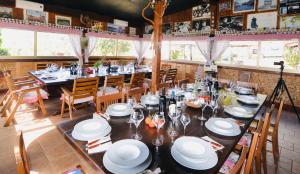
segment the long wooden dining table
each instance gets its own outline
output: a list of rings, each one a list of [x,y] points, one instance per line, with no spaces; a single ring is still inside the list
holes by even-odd
[[[254,117],[247,119],[234,117],[224,112],[223,109],[219,109],[217,117],[226,118],[235,118],[246,125],[241,126],[241,134],[234,137],[227,137],[216,134],[210,131],[205,127],[204,122],[198,119],[201,115],[201,109],[197,109],[186,107],[185,112],[191,116],[191,123],[187,126],[185,136],[191,136],[200,137],[207,136],[224,146],[224,149],[217,151],[218,159],[217,165],[210,169],[206,170],[193,170],[185,167],[176,162],[173,158],[170,151],[173,143],[178,137],[183,136],[183,127],[179,121],[176,124],[176,129],[179,133],[179,136],[175,137],[175,139],[170,137],[168,133],[171,129],[171,121],[167,118],[168,121],[160,131],[160,136],[164,136],[164,144],[157,149],[152,143],[152,140],[158,136],[155,128],[149,128],[143,121],[137,130],[143,137],[141,141],[147,145],[153,157],[152,162],[148,169],[154,169],[158,167],[161,169],[161,173],[176,174],[192,174],[190,173],[198,174],[202,173],[209,174],[218,173],[223,164],[247,129],[255,117],[260,111],[265,102],[267,97],[266,95],[258,94],[260,103],[258,106],[246,106],[236,101],[236,105],[249,109],[254,113]],[[73,120],[62,122],[56,126],[67,141],[78,153],[82,155],[93,168],[98,171],[103,171],[106,173],[111,173],[105,169],[102,161],[104,153],[89,154],[85,148],[86,142],[75,140],[71,134],[73,129],[76,124],[84,120],[93,118],[91,114],[90,116],[86,116]],[[129,117],[116,118],[112,117],[109,122],[112,128],[111,137],[113,143],[120,140],[126,139],[130,139],[135,132],[135,128],[133,124],[132,125],[128,123]],[[205,112],[204,116],[208,119],[212,116],[211,112]]]
[[[37,80],[45,86],[46,86],[51,97],[57,97],[61,95],[60,87],[65,86],[63,87],[72,88],[73,83],[75,78],[92,77],[99,77],[99,86],[103,86],[105,78],[105,76],[111,75],[115,76],[116,75],[124,75],[124,82],[128,83],[133,73],[141,72],[145,72],[145,77],[151,79],[152,70],[148,67],[142,67],[135,70],[137,71],[134,72],[127,71],[121,72],[114,72],[108,73],[104,72],[95,74],[89,74],[85,72],[84,72],[80,75],[70,75],[70,71],[68,69],[61,72],[60,71],[52,72],[48,72],[43,70],[37,71],[32,71],[28,72],[30,76],[31,76]],[[48,79],[44,77],[48,76],[47,75],[55,78],[53,79]]]

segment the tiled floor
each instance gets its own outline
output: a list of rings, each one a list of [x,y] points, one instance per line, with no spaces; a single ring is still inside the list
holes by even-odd
[[[1,151],[0,156],[0,174],[16,174],[14,153],[13,152],[13,145],[15,141],[16,131],[20,130],[24,130],[24,137],[30,160],[32,173],[50,174],[57,173],[73,168],[80,163],[86,171],[90,174],[92,174],[96,172],[85,162],[83,158],[76,153],[64,139],[58,131],[55,126],[58,123],[65,120],[68,120],[68,113],[65,114],[66,118],[62,119],[59,115],[60,105],[57,98],[55,101],[54,99],[46,101],[46,106],[49,116],[47,117],[42,116],[41,110],[32,109],[28,112],[22,112],[17,115],[17,125],[6,128],[0,128],[0,147]],[[268,153],[268,173],[293,174],[300,174],[300,125],[295,114],[288,112],[284,112],[280,124],[279,133],[280,155],[280,160],[278,169],[274,166],[272,153]],[[86,109],[82,109],[74,112],[75,117],[83,116],[94,112],[94,107],[89,107]],[[272,147],[269,144],[268,147]]]

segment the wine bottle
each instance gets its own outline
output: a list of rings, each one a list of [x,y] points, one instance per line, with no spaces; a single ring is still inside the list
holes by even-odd
[[[166,107],[167,103],[167,100],[165,94],[165,87],[164,89],[163,87],[162,92],[159,99],[160,103],[159,102],[160,111],[158,112],[162,112],[166,113],[166,111],[167,105]]]
[[[176,106],[175,92],[176,91],[172,90],[171,94],[170,103],[169,101],[170,106],[171,104],[175,104]]]

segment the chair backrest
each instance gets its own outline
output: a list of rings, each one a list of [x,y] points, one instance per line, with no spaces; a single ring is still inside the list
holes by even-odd
[[[282,114],[284,102],[284,101],[283,97],[281,100],[280,98],[280,101],[278,109],[275,120],[275,124],[273,130],[273,135],[271,136],[277,136],[278,134],[279,125]]]
[[[250,174],[250,173],[252,169],[252,165],[255,155],[255,153],[259,137],[259,134],[255,132],[254,131],[253,137],[251,143],[251,144],[247,158],[246,163],[244,167],[243,173],[246,174]]]
[[[237,86],[243,87],[250,88],[254,90],[256,93],[258,90],[258,84],[257,83],[253,83],[247,82],[237,81]]]
[[[76,79],[74,80],[73,91],[73,95],[74,99],[78,99],[93,96],[95,99],[98,90],[99,78],[97,77],[93,77],[91,78],[82,78]]]
[[[220,87],[229,87],[231,82],[230,80],[226,79],[220,79],[219,77],[218,82]]]
[[[36,70],[43,70],[47,68],[49,63],[37,63],[36,66]]]
[[[17,140],[15,145],[14,150],[16,160],[17,170],[18,174],[29,174],[30,172],[30,168],[28,155],[27,155],[22,132],[19,132],[17,136]]]
[[[233,168],[229,171],[229,174],[236,174],[240,173],[240,172],[242,169],[244,164],[247,157],[247,155],[249,148],[247,146],[243,146],[242,151],[240,155],[239,159],[235,164]]]
[[[71,64],[71,62],[63,62],[62,65],[63,68],[70,68]]]
[[[176,79],[177,73],[177,69],[169,69],[167,72],[165,79],[165,83],[166,82],[170,81],[174,83]]]
[[[105,93],[106,87],[114,87],[116,88],[121,92],[124,86],[124,79],[125,79],[124,75],[120,75],[116,76],[106,76],[105,79],[103,90],[103,96]]]
[[[159,78],[159,82],[162,83],[163,83],[166,75],[166,70],[162,69],[160,71]]]
[[[261,131],[260,133],[259,131],[260,136],[259,138],[257,147],[256,152],[256,156],[261,156],[262,151],[264,147],[266,147],[268,133],[271,119],[271,117],[270,113],[266,113],[263,123],[263,125]]]
[[[98,97],[97,102],[97,112],[105,112],[108,106],[112,104],[123,102],[124,102],[123,93],[119,92],[121,93],[115,93],[107,95],[104,95],[100,97]]]
[[[16,90],[16,87],[12,79],[12,75],[8,72],[4,72],[4,76],[5,78],[6,84],[10,92],[12,92]]]
[[[139,72],[141,73],[136,73],[132,74],[129,87],[131,89],[139,87],[143,88],[144,78],[145,80],[145,73],[143,72]]]
[[[243,71],[239,73],[239,81],[246,82],[250,82],[251,74],[251,72],[247,72]]]
[[[161,67],[162,70],[167,70],[171,68],[171,65],[167,64],[162,64]]]
[[[128,90],[126,94],[126,98],[128,99],[128,97],[132,97],[137,101],[135,102],[140,102],[141,96],[143,95],[144,91],[144,89],[142,88],[136,88]]]

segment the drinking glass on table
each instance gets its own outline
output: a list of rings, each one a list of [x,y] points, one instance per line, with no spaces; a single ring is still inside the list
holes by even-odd
[[[142,135],[138,134],[137,130],[140,124],[143,120],[144,119],[144,115],[138,112],[134,112],[131,116],[131,119],[130,119],[133,124],[134,122],[135,128],[136,126],[136,131],[135,135],[132,136],[132,138],[136,140],[140,140],[142,139]]]
[[[187,126],[191,121],[190,117],[188,117],[190,116],[185,113],[184,112],[180,118],[180,120],[184,128],[184,134],[185,136],[185,131]]]
[[[155,126],[156,126],[157,130],[157,138],[152,141],[152,144],[156,146],[161,146],[163,143],[163,139],[159,136],[159,132],[160,128],[165,124],[165,121],[166,123],[164,115],[162,113],[158,113],[154,115],[152,121]]]
[[[172,129],[169,133],[170,136],[173,137],[177,136],[178,134],[176,130],[175,129],[175,123],[178,118],[179,118],[180,114],[179,110],[177,110],[175,103],[172,108],[172,105],[169,106],[169,114],[168,114],[170,118],[172,121]]]

